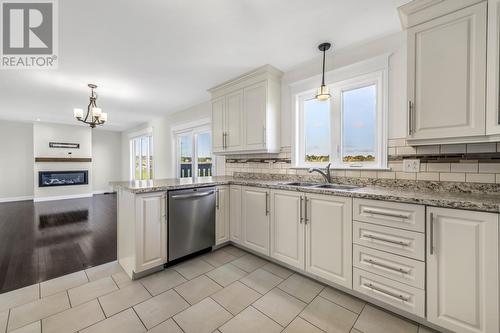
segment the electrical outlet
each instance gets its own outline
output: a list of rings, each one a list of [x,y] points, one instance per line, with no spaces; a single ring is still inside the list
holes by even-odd
[[[413,172],[415,173],[420,171],[420,160],[416,159],[406,159],[404,160],[403,161],[403,171],[406,172]]]

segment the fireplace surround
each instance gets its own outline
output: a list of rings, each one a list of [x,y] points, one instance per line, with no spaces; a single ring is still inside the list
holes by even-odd
[[[76,171],[72,170],[70,171],[39,171],[38,176],[38,183],[39,187],[48,187],[63,186],[88,185],[88,170],[78,170]]]

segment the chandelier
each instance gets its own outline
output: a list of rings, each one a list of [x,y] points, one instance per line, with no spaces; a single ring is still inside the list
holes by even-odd
[[[97,107],[96,102],[97,98],[97,94],[94,90],[98,87],[94,84],[88,84],[88,86],[91,90],[90,101],[87,108],[87,111],[84,118],[84,110],[79,108],[74,108],[74,116],[77,120],[86,124],[90,125],[91,128],[94,128],[99,125],[100,126],[107,122],[107,113],[102,112],[101,108]]]

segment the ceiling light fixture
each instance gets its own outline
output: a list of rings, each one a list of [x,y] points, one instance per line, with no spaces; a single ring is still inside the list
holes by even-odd
[[[86,124],[90,125],[91,128],[94,128],[99,125],[100,126],[107,122],[107,113],[102,112],[101,108],[97,107],[96,102],[97,98],[97,94],[94,90],[98,87],[94,84],[88,84],[88,87],[91,89],[90,102],[87,108],[87,112],[84,119],[83,114],[85,110],[78,108],[74,108],[74,116],[77,120]]]
[[[326,51],[330,49],[331,45],[330,43],[323,43],[318,46],[319,50],[323,52],[323,56],[322,77],[322,82],[321,86],[318,90],[316,95],[316,99],[320,101],[324,101],[329,100],[331,96],[328,88],[325,84],[325,71],[326,55]]]

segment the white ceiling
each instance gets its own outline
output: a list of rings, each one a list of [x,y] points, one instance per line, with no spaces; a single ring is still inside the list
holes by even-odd
[[[157,116],[177,111],[209,99],[207,88],[264,64],[271,64],[284,71],[319,56],[316,45],[323,41],[332,41],[336,49],[391,33],[400,29],[396,7],[407,1],[402,0],[136,0],[63,0],[59,2],[60,30],[60,64],[58,70],[40,71],[0,71],[0,119],[56,122],[73,124],[72,111],[74,107],[86,108],[89,92],[86,84],[90,82],[98,84],[98,104],[109,116],[108,129],[121,130],[132,127]]]

